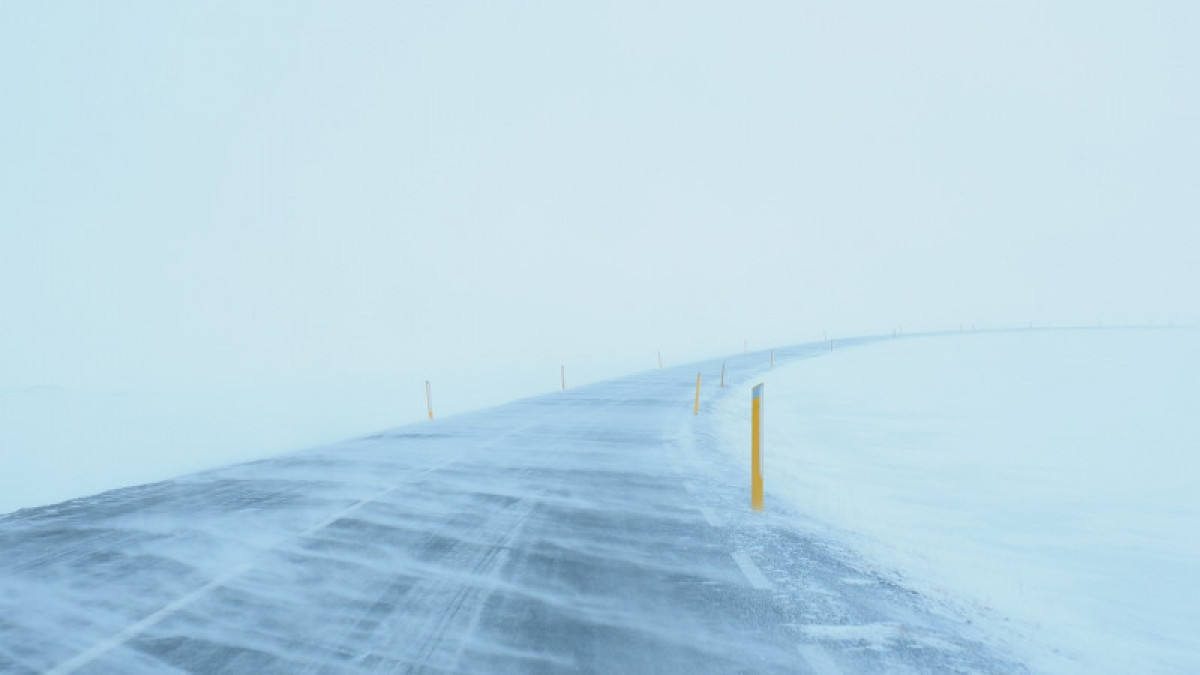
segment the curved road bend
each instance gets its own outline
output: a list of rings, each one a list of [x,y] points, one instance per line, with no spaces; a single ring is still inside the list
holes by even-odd
[[[919,596],[865,570],[853,556],[796,527],[797,517],[768,495],[765,513],[748,510],[748,476],[714,442],[707,417],[691,415],[696,371],[705,372],[705,397],[746,393],[744,386],[717,388],[720,360],[649,372],[330,446],[0,516],[0,673],[227,672],[263,673],[474,672],[1012,672],[1024,669],[972,640],[969,627],[936,611]],[[727,381],[745,386],[768,365],[765,352],[730,358]],[[779,363],[826,354],[824,344],[775,351]]]

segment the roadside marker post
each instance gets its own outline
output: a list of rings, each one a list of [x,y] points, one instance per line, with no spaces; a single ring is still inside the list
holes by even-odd
[[[695,396],[694,407],[694,415],[698,415],[699,410],[700,396],[701,377],[701,373],[698,373],[697,375]]]
[[[774,364],[774,350],[771,350],[770,355],[770,367],[773,368]]]
[[[725,386],[725,376],[726,364],[724,361],[722,365],[720,384],[722,388]]]
[[[762,449],[761,444],[762,435],[761,428],[763,385],[761,382],[752,389],[752,468],[752,509],[760,512],[763,508]]]
[[[566,390],[565,381],[565,365],[560,365],[561,384],[562,390]]]
[[[658,353],[658,365],[661,370],[663,367],[662,357],[661,354],[661,350],[659,350]]]
[[[433,420],[434,416],[432,404],[431,399],[431,384],[428,379],[425,384],[428,414],[428,419]]]

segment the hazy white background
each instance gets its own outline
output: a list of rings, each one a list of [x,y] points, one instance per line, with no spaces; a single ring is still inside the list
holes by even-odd
[[[562,362],[575,383],[653,366],[659,348],[668,362],[812,338],[874,331],[1002,324],[1193,321],[1200,280],[1200,6],[1191,2],[854,2],[704,3],[293,2],[0,3],[0,455],[8,481],[32,493],[0,502],[0,510],[118,484],[358,433],[422,417],[424,379],[433,379],[438,410],[447,413],[555,388]]]

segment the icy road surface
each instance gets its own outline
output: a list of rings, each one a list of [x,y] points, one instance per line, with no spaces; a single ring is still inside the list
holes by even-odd
[[[797,528],[797,515],[768,492],[765,514],[749,511],[748,476],[720,447],[708,409],[736,387],[718,388],[721,361],[642,374],[340,444],[15,513],[0,518],[0,671],[7,672],[444,672],[947,672],[1020,672],[1024,668],[983,647],[976,629],[944,608],[871,572],[852,554]],[[766,353],[730,358],[727,381],[745,384],[769,366]],[[824,345],[775,352],[777,363],[826,354]],[[691,414],[696,370],[704,371],[701,415]]]

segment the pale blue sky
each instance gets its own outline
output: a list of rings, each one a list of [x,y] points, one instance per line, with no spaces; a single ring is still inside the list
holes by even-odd
[[[671,361],[779,344],[838,334],[979,324],[1195,321],[1200,259],[1200,10],[1191,2],[1042,2],[517,3],[272,2],[4,2],[0,11],[0,381],[20,384],[197,386],[367,379],[420,383],[427,377],[489,383],[497,400],[554,386],[564,361],[574,382],[649,367],[660,347]]]

